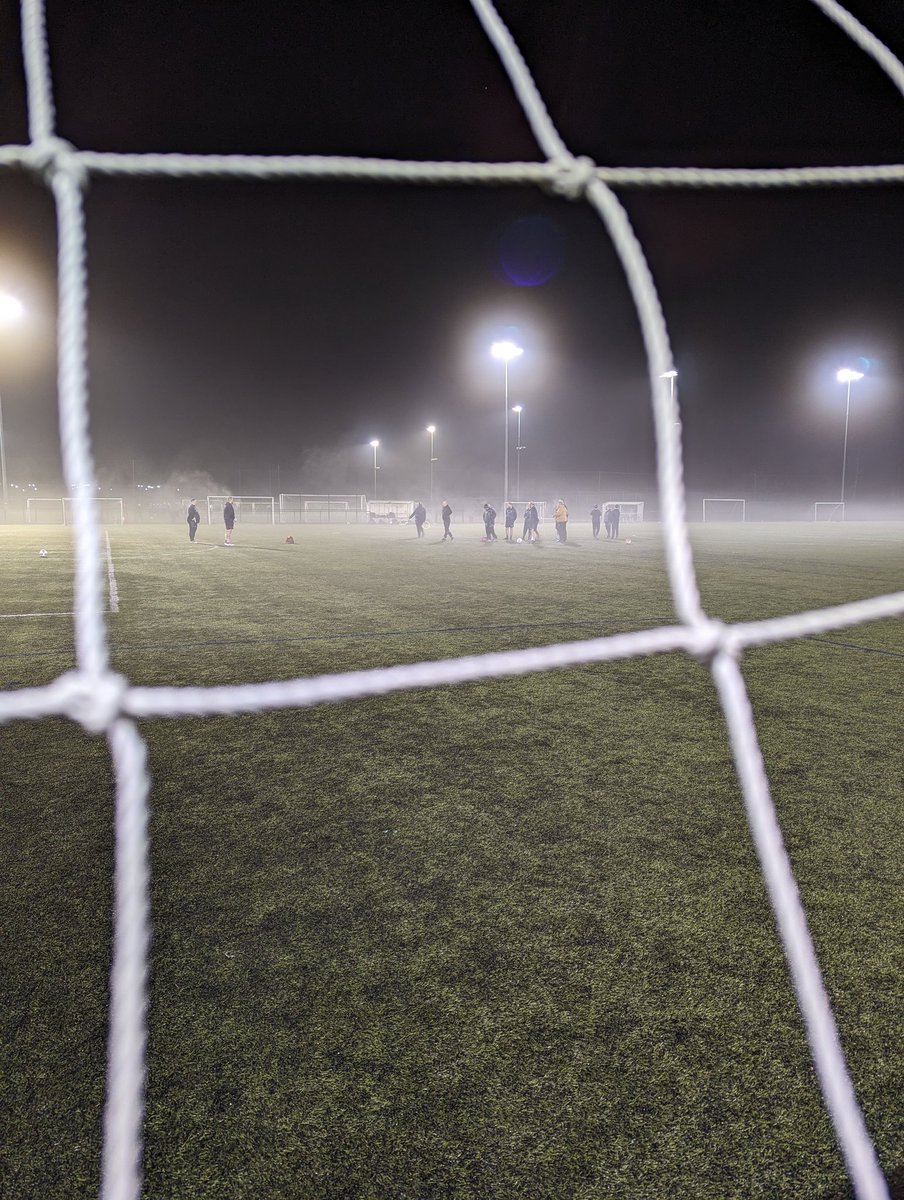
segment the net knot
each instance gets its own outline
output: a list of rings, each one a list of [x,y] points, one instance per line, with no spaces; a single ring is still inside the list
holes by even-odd
[[[82,164],[77,150],[70,142],[56,136],[52,136],[34,141],[27,151],[27,160],[32,169],[49,184],[53,183],[55,177],[62,174],[74,178],[80,188],[85,188],[89,174]]]
[[[589,156],[575,157],[571,155],[552,160],[553,174],[550,186],[552,191],[571,200],[581,199],[596,176],[596,164]]]
[[[106,731],[122,711],[124,698],[128,685],[127,679],[117,673],[89,674],[73,670],[61,676],[57,681],[63,712],[90,733],[98,734]]]
[[[691,641],[688,651],[702,663],[709,664],[718,654],[726,653],[736,658],[738,648],[732,630],[720,620],[707,618],[691,627]]]

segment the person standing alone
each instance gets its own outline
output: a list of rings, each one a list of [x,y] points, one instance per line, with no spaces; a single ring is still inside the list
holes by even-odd
[[[556,503],[554,511],[554,517],[557,539],[562,544],[567,543],[567,531],[568,511],[563,499],[559,498]]]
[[[441,512],[444,529],[443,541],[448,540],[454,540],[450,527],[451,518],[453,510],[449,504],[448,500],[444,500]]]
[[[423,526],[427,515],[426,510],[422,503],[418,502],[415,507],[410,517],[414,519],[418,538],[423,537]]]
[[[514,527],[517,516],[517,512],[511,501],[507,501],[504,512],[505,541],[514,541]]]
[[[224,544],[229,546],[233,545],[232,539],[235,522],[235,511],[233,503],[233,497],[229,496],[224,506],[223,513],[225,528],[225,537]]]
[[[620,507],[617,503],[612,506],[611,520],[612,532],[612,538],[617,539],[619,534],[620,516]]]
[[[187,518],[190,542],[194,542],[197,529],[200,522],[200,515],[196,505],[196,501],[192,497],[187,514]]]
[[[598,504],[595,504],[590,512],[592,524],[592,532],[594,539],[598,539],[600,531],[601,515],[602,517],[601,511]]]
[[[483,517],[485,528],[485,542],[494,542],[498,540],[495,530],[496,510],[488,503],[484,503],[483,510]]]

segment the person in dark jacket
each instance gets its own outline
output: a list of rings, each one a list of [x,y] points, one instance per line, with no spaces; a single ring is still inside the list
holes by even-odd
[[[233,545],[232,539],[235,522],[235,511],[233,503],[233,497],[229,496],[223,510],[225,529],[225,539],[224,544],[229,546]]]
[[[620,515],[620,507],[617,503],[612,506],[611,522],[612,530],[612,538],[617,539],[619,535]]]
[[[441,512],[444,529],[443,541],[448,540],[454,540],[450,527],[451,518],[453,510],[449,504],[448,500],[444,500]]]
[[[505,541],[514,541],[514,533],[513,533],[515,522],[517,518],[517,512],[511,501],[507,501],[504,512]]]
[[[191,542],[194,542],[197,529],[200,522],[200,515],[196,505],[196,500],[191,498],[187,515],[187,519],[189,530],[189,537]]]
[[[600,531],[600,526],[602,514],[598,504],[595,504],[591,510],[590,513],[592,525],[592,533],[594,538],[598,539]]]
[[[539,529],[540,521],[539,512],[534,502],[530,502],[525,517],[527,523],[527,541],[535,543],[539,541]]]
[[[423,526],[427,515],[425,507],[418,501],[413,511],[410,519],[414,519],[418,538],[423,537]]]
[[[483,517],[485,528],[485,540],[489,542],[498,540],[495,530],[496,510],[488,503],[484,503],[483,508]]]
[[[607,505],[605,509],[604,516],[603,518],[606,531],[606,539],[612,539],[612,505]]]

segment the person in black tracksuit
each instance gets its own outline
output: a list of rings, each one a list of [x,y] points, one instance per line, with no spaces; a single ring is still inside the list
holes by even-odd
[[[453,511],[447,500],[444,500],[441,512],[444,529],[443,542],[447,539],[454,540],[453,536],[450,529],[451,516]]]
[[[194,542],[197,529],[200,522],[200,515],[195,503],[195,499],[191,499],[187,515],[187,519],[189,530],[189,537],[191,542]]]
[[[415,522],[418,538],[423,537],[423,526],[427,515],[426,510],[422,504],[418,502],[413,511],[411,517]]]
[[[497,541],[498,538],[495,532],[495,522],[497,514],[495,509],[486,502],[483,507],[484,511],[483,516],[485,527],[485,537],[486,541]]]
[[[514,541],[514,527],[517,516],[517,511],[510,501],[507,501],[504,512],[505,540],[510,541]]]
[[[235,520],[235,510],[232,502],[233,498],[229,497],[224,507],[223,512],[225,528],[225,545],[233,545],[232,539]]]
[[[612,538],[617,539],[619,534],[620,516],[620,508],[618,504],[612,506],[611,522],[612,530]]]
[[[595,504],[591,510],[590,513],[592,525],[592,533],[594,538],[598,540],[600,529],[601,518],[602,514],[598,504]]]

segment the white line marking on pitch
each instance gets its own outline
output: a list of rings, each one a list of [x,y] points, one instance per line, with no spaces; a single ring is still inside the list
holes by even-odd
[[[108,571],[110,612],[119,612],[119,602],[118,591],[112,557],[111,546],[108,531],[105,531]]]
[[[12,613],[0,614],[0,619],[13,619],[31,617],[69,617],[74,616],[74,611],[62,611],[60,612],[43,612],[21,613]]]

